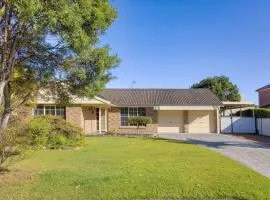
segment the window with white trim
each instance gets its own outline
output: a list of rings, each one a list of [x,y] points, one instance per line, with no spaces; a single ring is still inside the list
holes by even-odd
[[[128,121],[128,117],[133,116],[146,116],[146,109],[142,107],[123,107],[125,108],[121,108],[120,115],[121,126],[129,126]]]
[[[35,110],[34,113],[35,116],[39,116],[50,115],[58,116],[64,118],[65,118],[66,112],[64,111],[66,111],[65,107],[61,106],[53,105],[38,105]]]

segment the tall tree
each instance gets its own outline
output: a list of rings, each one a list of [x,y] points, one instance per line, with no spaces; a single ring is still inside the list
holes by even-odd
[[[213,77],[209,77],[200,81],[199,83],[196,83],[191,86],[191,88],[209,88],[212,92],[218,96],[221,101],[239,101],[241,100],[241,96],[240,96],[238,87],[229,80],[229,77],[223,76],[215,76]]]
[[[54,92],[55,97],[61,101],[66,101],[70,100],[70,95],[87,96],[91,97],[103,89],[105,85],[112,77],[110,70],[118,65],[119,61],[118,56],[110,54],[108,46],[99,46],[99,38],[107,29],[112,24],[116,17],[116,10],[110,6],[109,0],[4,0],[0,0],[0,104],[2,107],[0,126],[0,138],[7,125],[12,109],[17,106],[23,104],[33,97],[40,88],[47,88]]]

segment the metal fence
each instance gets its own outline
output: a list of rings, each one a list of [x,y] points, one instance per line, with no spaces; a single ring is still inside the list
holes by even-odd
[[[257,118],[257,129],[259,134],[267,136],[270,136],[270,118]]]
[[[248,133],[253,134],[257,133],[261,135],[270,136],[270,118],[265,118],[245,117],[225,116],[220,117],[220,123],[221,133],[228,133],[232,134],[243,133]]]
[[[220,118],[221,132],[222,133],[232,133],[230,134],[239,133],[253,133],[253,134],[257,132],[256,129],[256,118],[250,117],[236,117],[226,116]]]

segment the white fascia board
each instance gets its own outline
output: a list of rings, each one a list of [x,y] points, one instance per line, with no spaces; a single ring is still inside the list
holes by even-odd
[[[245,105],[252,106],[256,104],[251,102],[245,101],[232,102],[228,101],[223,101],[222,104],[225,105]]]
[[[99,97],[90,98],[84,97],[81,98],[81,97],[72,96],[71,106],[73,104],[89,104],[102,105],[107,104],[105,105],[115,106],[110,102],[105,100]],[[56,102],[55,98],[54,98],[51,96],[46,96],[45,98],[40,96],[38,96],[36,102],[38,104],[55,104]]]
[[[154,106],[154,110],[217,110],[221,107],[217,106]]]

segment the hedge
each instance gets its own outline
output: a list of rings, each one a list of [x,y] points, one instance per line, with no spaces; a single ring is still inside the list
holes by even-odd
[[[255,117],[260,118],[270,118],[270,109],[264,108],[258,108],[256,109],[252,110],[254,109],[243,110],[242,112],[242,116],[245,117],[253,117],[253,110],[255,114]],[[240,116],[241,112],[239,111],[235,113],[236,116]]]

